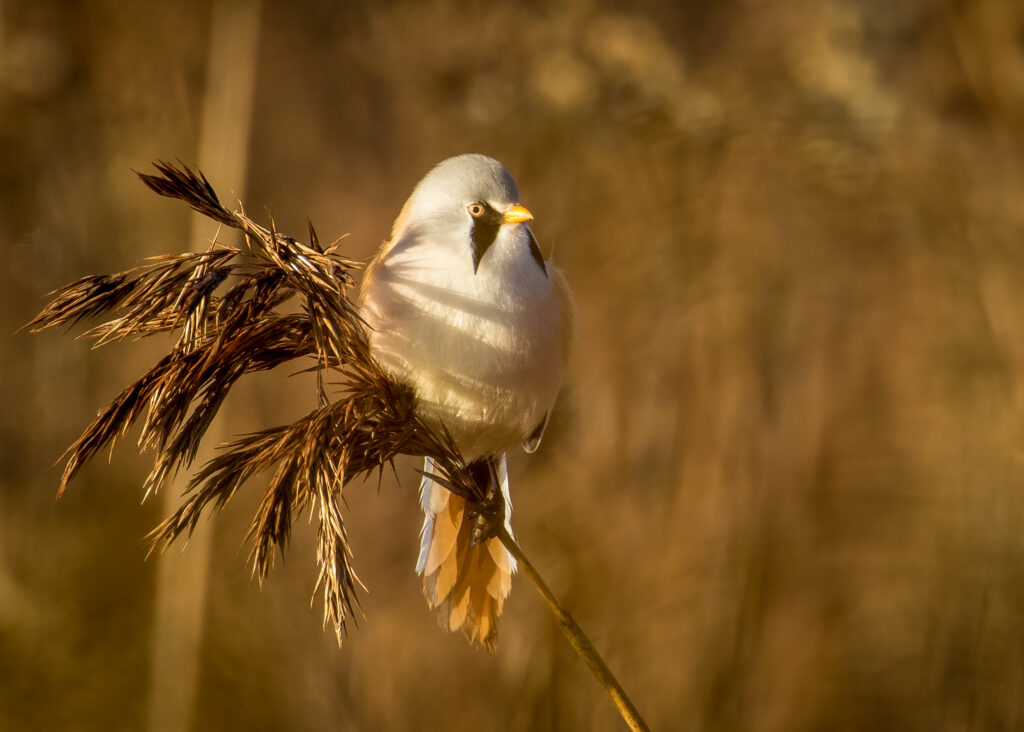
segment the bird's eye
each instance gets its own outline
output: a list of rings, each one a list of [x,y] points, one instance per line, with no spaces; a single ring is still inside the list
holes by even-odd
[[[479,218],[485,213],[485,208],[483,204],[479,203],[473,203],[468,206],[469,213],[475,218]]]

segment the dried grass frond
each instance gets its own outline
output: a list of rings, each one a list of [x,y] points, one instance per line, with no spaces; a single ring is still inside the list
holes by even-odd
[[[50,304],[26,326],[34,332],[103,317],[107,319],[82,333],[99,345],[163,333],[179,333],[170,352],[107,405],[64,454],[66,463],[59,490],[62,494],[82,466],[104,447],[112,447],[144,414],[138,448],[155,452],[154,466],[145,482],[146,495],[158,490],[177,470],[190,467],[209,427],[233,387],[246,374],[309,358],[317,375],[316,408],[296,422],[236,438],[196,472],[187,485],[182,505],[150,534],[153,549],[164,549],[182,534],[190,534],[205,511],[222,509],[242,484],[257,475],[273,472],[248,533],[253,575],[261,582],[271,569],[276,550],[283,553],[294,518],[307,508],[318,518],[318,573],[314,594],[323,594],[324,622],[334,628],[339,642],[358,604],[357,591],[363,587],[354,570],[340,506],[341,489],[351,480],[380,472],[399,455],[434,455],[438,481],[473,503],[484,498],[448,435],[429,430],[415,414],[415,399],[411,389],[392,380],[370,356],[364,325],[351,298],[354,262],[338,254],[335,246],[323,248],[311,224],[308,245],[252,221],[244,212],[226,210],[204,175],[185,166],[157,162],[157,175],[139,174],[142,181],[157,194],[182,200],[199,213],[245,234],[246,249],[214,245],[206,252],[159,256],[136,268],[116,274],[85,277],[54,292]],[[334,401],[327,398],[323,374],[330,372],[341,385]],[[290,300],[300,304],[299,313],[281,312]]]

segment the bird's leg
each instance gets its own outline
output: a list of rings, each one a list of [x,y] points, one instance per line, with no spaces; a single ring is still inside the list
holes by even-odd
[[[506,507],[503,495],[499,485],[495,460],[487,460],[485,478],[487,487],[484,499],[475,504],[468,515],[477,521],[473,529],[473,545],[481,544],[496,536],[498,529],[504,524]],[[472,471],[476,477],[476,471]]]

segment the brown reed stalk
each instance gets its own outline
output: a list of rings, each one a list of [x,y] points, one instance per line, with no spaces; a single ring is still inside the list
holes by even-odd
[[[560,602],[519,545],[503,525],[498,530],[496,536],[517,561],[519,566],[528,576],[551,611],[561,631],[571,645],[609,695],[624,721],[633,732],[648,732],[649,729],[636,707],[602,657],[572,615]]]
[[[340,391],[331,402],[318,378],[318,406],[296,422],[236,438],[196,472],[186,486],[182,504],[150,534],[153,548],[165,549],[179,536],[192,534],[203,511],[222,509],[242,484],[258,474],[273,473],[248,532],[253,575],[261,582],[271,569],[276,551],[283,553],[294,519],[307,509],[318,518],[318,575],[315,592],[323,593],[324,623],[333,626],[339,645],[363,587],[354,570],[339,501],[343,487],[353,479],[382,471],[400,455],[434,456],[434,480],[474,504],[486,498],[448,434],[428,428],[416,414],[413,390],[389,377],[371,357],[363,323],[349,295],[356,263],[337,254],[337,244],[324,248],[310,224],[308,245],[255,223],[243,213],[225,209],[204,175],[185,166],[158,162],[156,175],[138,175],[157,194],[182,200],[199,213],[245,234],[246,249],[214,245],[206,252],[155,257],[142,266],[112,275],[85,277],[54,292],[51,303],[27,325],[33,332],[103,316],[109,319],[82,333],[98,346],[118,340],[179,331],[172,350],[106,406],[67,451],[59,495],[85,462],[121,437],[145,414],[138,445],[155,453],[154,467],[145,481],[146,494],[157,491],[170,475],[192,464],[204,435],[233,385],[244,375],[306,358],[319,375],[328,370],[340,378]],[[512,538],[502,530],[497,535],[519,561],[546,600],[575,648],[608,691],[632,729],[647,729],[596,650],[560,604]],[[299,313],[282,313],[278,308],[291,300],[301,304]]]

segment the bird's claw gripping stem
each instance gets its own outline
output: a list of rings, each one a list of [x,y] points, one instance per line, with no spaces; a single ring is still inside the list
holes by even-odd
[[[505,516],[505,504],[503,494],[492,487],[485,498],[481,501],[474,505],[469,515],[476,520],[472,536],[474,545],[483,543],[495,537],[500,527],[504,524]]]

